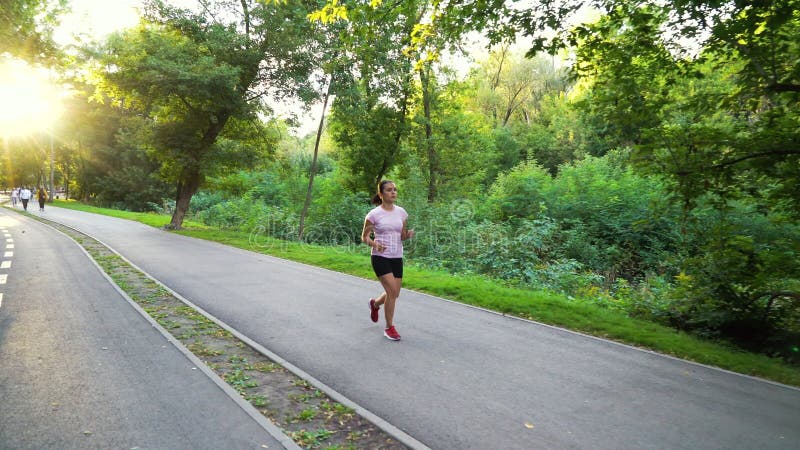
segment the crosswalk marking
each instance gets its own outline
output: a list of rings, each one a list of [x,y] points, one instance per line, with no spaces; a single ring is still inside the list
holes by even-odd
[[[6,284],[7,280],[8,274],[0,274],[0,284]]]
[[[1,308],[2,304],[3,293],[0,293],[0,306]]]
[[[13,263],[9,260],[5,260],[0,263],[0,269],[6,269],[11,267],[11,263]]]
[[[6,242],[10,243],[13,242],[13,238],[8,238],[7,237]]]
[[[4,253],[4,257],[13,257],[13,253],[15,252],[12,251],[7,251]]]
[[[14,244],[10,244],[5,247],[8,249],[14,249]]]

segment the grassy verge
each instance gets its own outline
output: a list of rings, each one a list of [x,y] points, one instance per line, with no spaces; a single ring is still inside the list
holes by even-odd
[[[630,318],[623,314],[556,294],[509,287],[485,278],[476,276],[460,276],[410,266],[406,268],[403,287],[455,300],[499,312],[566,328],[741,373],[768,379],[800,387],[800,368],[788,365],[777,359],[737,350],[725,345],[700,339],[654,323]],[[208,227],[187,222],[180,234],[208,240],[366,278],[373,278],[366,248],[324,247],[277,240],[250,233],[212,229]],[[162,226],[169,222],[169,217],[152,214],[130,213],[85,206],[74,202],[55,202],[60,206],[135,220],[154,226]]]

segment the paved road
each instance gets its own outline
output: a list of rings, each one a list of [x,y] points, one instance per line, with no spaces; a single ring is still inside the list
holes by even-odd
[[[0,449],[132,448],[257,449],[264,445],[272,449],[282,448],[277,440],[136,311],[106,279],[79,246],[63,235],[35,221],[0,208],[0,231],[4,264],[0,274]]]
[[[693,449],[800,449],[800,390],[752,379],[529,322],[506,317],[405,290],[398,303],[396,324],[404,340],[392,343],[382,337],[382,329],[368,320],[367,298],[379,292],[377,283],[216,244],[172,234],[132,222],[50,207],[46,215],[96,236],[177,292],[272,351],[429,446],[438,449],[638,448]]]

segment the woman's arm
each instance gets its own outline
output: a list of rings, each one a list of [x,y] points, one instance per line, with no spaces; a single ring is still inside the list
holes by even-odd
[[[361,241],[370,246],[381,252],[385,249],[385,246],[371,238],[374,230],[374,224],[368,220],[365,220],[363,230],[362,229]]]
[[[415,230],[408,230],[407,227],[407,222],[405,219],[403,222],[403,227],[401,233],[401,240],[405,240],[413,238],[415,234]]]

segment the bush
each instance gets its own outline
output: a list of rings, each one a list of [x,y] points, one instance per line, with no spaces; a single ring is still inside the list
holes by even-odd
[[[682,262],[683,272],[678,276],[676,289],[670,295],[675,303],[671,319],[674,325],[704,335],[730,339],[747,348],[765,350],[790,358],[798,358],[795,348],[800,338],[800,226],[778,215],[766,213],[753,201],[728,202],[728,207],[721,210],[710,203],[719,199],[706,198],[694,212],[691,223],[692,247]]]
[[[313,201],[306,220],[306,230],[304,234],[304,242],[331,245],[338,245],[359,244],[365,216],[372,207],[369,196],[365,194],[350,193],[337,180],[334,176],[325,176],[316,178]]]

